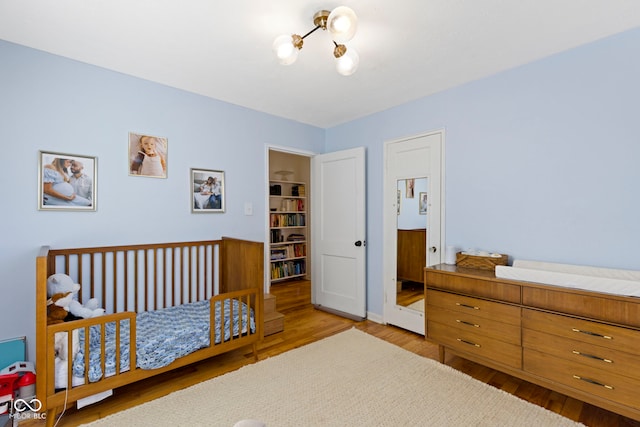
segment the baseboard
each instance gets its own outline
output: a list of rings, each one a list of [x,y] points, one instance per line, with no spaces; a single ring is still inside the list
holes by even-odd
[[[367,312],[367,320],[369,320],[373,322],[381,324],[385,324],[383,317],[377,314],[371,312]]]

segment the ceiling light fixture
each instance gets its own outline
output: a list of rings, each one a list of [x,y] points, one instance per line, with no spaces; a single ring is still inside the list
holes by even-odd
[[[352,9],[345,6],[339,6],[332,11],[322,10],[317,12],[313,17],[314,28],[303,36],[296,34],[291,35],[285,34],[276,38],[273,44],[273,49],[281,64],[285,65],[289,65],[295,62],[299,52],[303,46],[303,40],[318,29],[328,30],[332,37],[334,45],[334,56],[336,60],[336,68],[339,73],[346,76],[353,74],[357,69],[359,62],[359,57],[355,49],[351,48],[348,49],[344,44],[353,38],[357,29],[357,17]]]

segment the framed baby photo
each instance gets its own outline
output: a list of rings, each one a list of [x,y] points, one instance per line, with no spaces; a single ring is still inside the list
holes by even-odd
[[[168,144],[167,138],[162,137],[130,132],[129,135],[129,149],[128,153],[129,175],[156,178],[167,178]]]
[[[97,157],[44,151],[40,151],[38,166],[38,210],[47,210],[88,211],[96,211],[97,205]]]
[[[190,190],[189,188],[191,211],[193,213],[220,213],[225,212],[225,184],[224,171],[192,168],[190,175]]]

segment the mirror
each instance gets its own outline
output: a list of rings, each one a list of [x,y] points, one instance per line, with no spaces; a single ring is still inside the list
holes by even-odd
[[[426,246],[428,185],[428,178],[418,177],[414,178],[397,180],[398,207],[397,218],[397,262],[396,281],[397,285],[396,300],[396,305],[412,310],[424,312],[424,295],[423,270],[426,265]]]

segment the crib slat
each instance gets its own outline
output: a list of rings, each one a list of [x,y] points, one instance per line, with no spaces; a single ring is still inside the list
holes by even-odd
[[[84,373],[84,384],[88,383],[89,371],[88,367],[90,366],[89,360],[90,362],[90,352],[89,348],[90,340],[90,326],[85,326],[84,329],[84,334],[85,340],[84,344],[85,348],[84,353],[84,364],[85,368]]]
[[[95,254],[91,253],[93,254],[90,254],[90,293],[89,298],[94,298],[95,296]],[[80,259],[79,262],[81,263]]]
[[[114,251],[113,250],[112,255],[113,259],[112,260],[113,267],[112,269],[113,281],[116,282],[117,280],[118,252]],[[112,300],[113,307],[113,311],[116,312],[118,311],[117,303],[118,299],[118,287],[114,285],[112,295],[113,293],[113,302]],[[105,299],[107,294],[103,294],[103,305],[106,310],[106,303]]]
[[[73,336],[73,331],[67,332],[67,358],[65,362],[67,366],[67,381],[66,379],[67,388],[72,388],[73,366],[73,339],[72,334]]]
[[[124,290],[124,299],[123,303],[124,311],[128,311],[131,310],[129,303],[129,282],[128,271],[129,273],[128,264],[128,251],[123,251],[123,276]],[[114,312],[118,312],[120,310],[114,310]]]
[[[188,294],[188,301],[186,302],[191,302],[193,301],[192,292],[192,279],[193,275],[192,268],[191,268],[193,264],[192,263],[193,247],[187,247],[188,259],[188,273],[187,278]]]
[[[107,293],[106,290],[107,274],[108,270],[107,266],[108,264],[107,260],[109,252],[103,252],[102,255],[102,264],[100,269],[101,275],[101,292],[100,296],[104,301],[104,297]]]
[[[120,373],[120,360],[121,354],[120,345],[121,341],[120,328],[120,321],[116,321],[115,324],[115,371],[114,375],[119,375]]]

